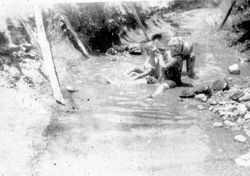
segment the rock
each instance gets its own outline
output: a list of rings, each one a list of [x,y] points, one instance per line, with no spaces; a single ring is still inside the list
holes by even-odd
[[[179,102],[183,102],[184,100],[181,98],[177,98],[177,99]]]
[[[231,121],[227,120],[225,120],[224,123],[227,127],[233,127],[237,125],[237,124]]]
[[[76,88],[75,90],[72,86],[66,86],[67,91],[70,92],[76,92]]]
[[[223,90],[221,91],[228,90],[229,90],[229,84],[227,80],[225,79],[219,79],[215,81],[212,86],[212,90],[216,91],[220,91]]]
[[[213,125],[213,127],[214,127],[218,128],[223,127],[223,123],[219,122],[215,122]]]
[[[235,126],[231,128],[231,131],[239,131],[243,128],[240,126]]]
[[[220,100],[219,105],[224,105],[228,103],[225,101],[221,101]]]
[[[219,103],[217,101],[213,99],[209,99],[208,102],[210,105],[217,105]]]
[[[228,69],[229,73],[235,75],[239,75],[240,73],[240,69],[238,64],[234,64],[228,67]]]
[[[214,107],[212,106],[210,106],[209,111],[213,111]]]
[[[23,43],[22,46],[23,47],[25,48],[25,52],[27,52],[32,51],[30,50],[34,47],[30,44],[28,43]]]
[[[109,48],[106,52],[107,55],[116,55],[118,52],[113,48]]]
[[[247,109],[245,105],[244,104],[240,104],[237,106],[237,110],[239,114],[239,115],[243,116],[247,113]]]
[[[183,117],[181,116],[178,116],[174,117],[174,120],[178,121],[179,120],[183,120]]]
[[[223,107],[223,108],[225,111],[232,112],[236,110],[238,108],[236,106],[231,104],[228,104]]]
[[[245,120],[250,119],[250,112],[248,112],[244,117]]]
[[[146,80],[147,84],[154,84],[158,82],[158,80],[153,76],[148,76],[150,77],[146,77]]]
[[[198,105],[197,108],[200,110],[204,110],[206,108],[202,105]]]
[[[235,160],[236,164],[241,167],[250,167],[250,152],[246,154],[245,154],[240,157],[236,159]]]
[[[125,50],[124,47],[122,47],[117,45],[113,45],[113,47],[116,51],[121,52],[123,52]]]
[[[210,96],[211,96],[212,92],[211,88],[208,86],[198,86],[200,87],[196,87],[194,91],[195,91],[195,94],[204,94]]]
[[[239,90],[240,91],[235,92],[233,95],[232,94],[230,98],[235,101],[240,101],[238,100],[246,94],[244,92]]]
[[[239,58],[240,62],[250,62],[250,58],[245,58],[241,57]]]
[[[34,83],[31,77],[26,76],[22,79],[30,86],[28,87],[34,87],[35,84]]]
[[[245,101],[250,101],[250,94],[246,94],[238,99],[240,100],[238,101],[242,101],[240,102]]]
[[[246,142],[247,138],[245,136],[241,135],[236,135],[234,138],[235,141],[242,142],[242,143]]]
[[[245,119],[241,118],[238,118],[236,122],[237,122],[238,125],[243,125],[245,123]]]
[[[246,102],[248,103],[245,103],[245,105],[248,111],[250,111],[250,102]]]
[[[195,95],[195,98],[200,101],[202,102],[206,102],[208,99],[208,97],[204,94],[197,94],[199,95]]]
[[[183,98],[194,98],[195,94],[194,90],[192,89],[184,89],[181,93],[180,97]]]
[[[117,59],[115,58],[111,58],[110,61],[117,61]]]
[[[131,43],[128,47],[129,53],[133,55],[138,55],[142,54],[142,49],[140,44],[134,43],[132,45]]]

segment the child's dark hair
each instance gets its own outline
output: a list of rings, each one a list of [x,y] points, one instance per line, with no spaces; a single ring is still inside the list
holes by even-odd
[[[158,40],[162,39],[162,34],[161,34],[157,33],[159,34],[154,34],[151,39],[153,41],[157,39],[160,39]]]

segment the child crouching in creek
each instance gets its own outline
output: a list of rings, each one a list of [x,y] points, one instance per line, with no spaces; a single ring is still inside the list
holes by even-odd
[[[185,46],[183,40],[177,37],[175,37],[170,40],[168,44],[169,50],[164,52],[163,57],[164,64],[162,66],[161,64],[158,81],[160,85],[155,91],[153,94],[148,94],[148,98],[153,98],[157,96],[162,94],[166,89],[173,88],[177,86],[191,86],[193,85],[183,83],[181,80],[183,61],[186,60],[187,62],[187,72],[189,77],[193,77],[194,75],[193,66],[194,68],[194,56],[191,56],[193,48],[189,45]]]
[[[164,65],[163,57],[160,51],[157,46],[156,47],[155,41],[152,41],[146,44],[144,49],[146,53],[147,57],[147,58],[143,66],[141,67],[136,67],[129,71],[127,74],[135,80],[139,79],[146,78],[147,82],[150,83],[154,82],[153,83],[157,82],[158,79],[160,74],[161,69],[161,65]]]

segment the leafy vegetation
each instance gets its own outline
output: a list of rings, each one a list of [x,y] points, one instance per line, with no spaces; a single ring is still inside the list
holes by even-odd
[[[233,19],[232,25],[231,25],[230,29],[233,33],[230,35],[231,41],[231,45],[241,45],[240,50],[242,51],[249,50],[250,48],[250,28],[249,30],[250,22],[250,0],[238,0],[234,8],[232,17]]]

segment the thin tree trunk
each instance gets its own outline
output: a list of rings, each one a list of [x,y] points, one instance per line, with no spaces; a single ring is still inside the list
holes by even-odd
[[[219,29],[223,29],[222,28],[226,22],[234,6],[236,2],[236,0],[233,0],[233,1],[224,19],[222,23],[221,24]]]
[[[38,42],[40,46],[41,50],[42,58],[43,56],[46,72],[47,76],[48,75],[55,99],[58,103],[65,104],[65,102],[62,94],[57,76],[55,67],[51,52],[50,44],[47,39],[43,23],[41,10],[39,6],[40,5],[35,5],[34,8],[35,20],[37,28],[38,36]]]
[[[75,47],[87,58],[89,58],[89,55],[86,49],[79,38],[77,34],[74,30],[66,16],[61,15],[61,20],[63,21],[66,26],[66,34],[69,38]]]
[[[39,45],[39,41],[38,43],[37,39],[33,34],[33,32],[30,26],[29,27],[29,23],[28,25],[23,19],[20,19],[20,21],[27,33],[29,35],[31,44],[35,46],[40,52],[41,50]]]
[[[137,22],[140,26],[147,41],[151,40],[150,39],[146,32],[146,30],[143,24],[142,23],[140,18],[135,8],[133,3],[131,2],[132,11],[133,11],[135,17]]]

